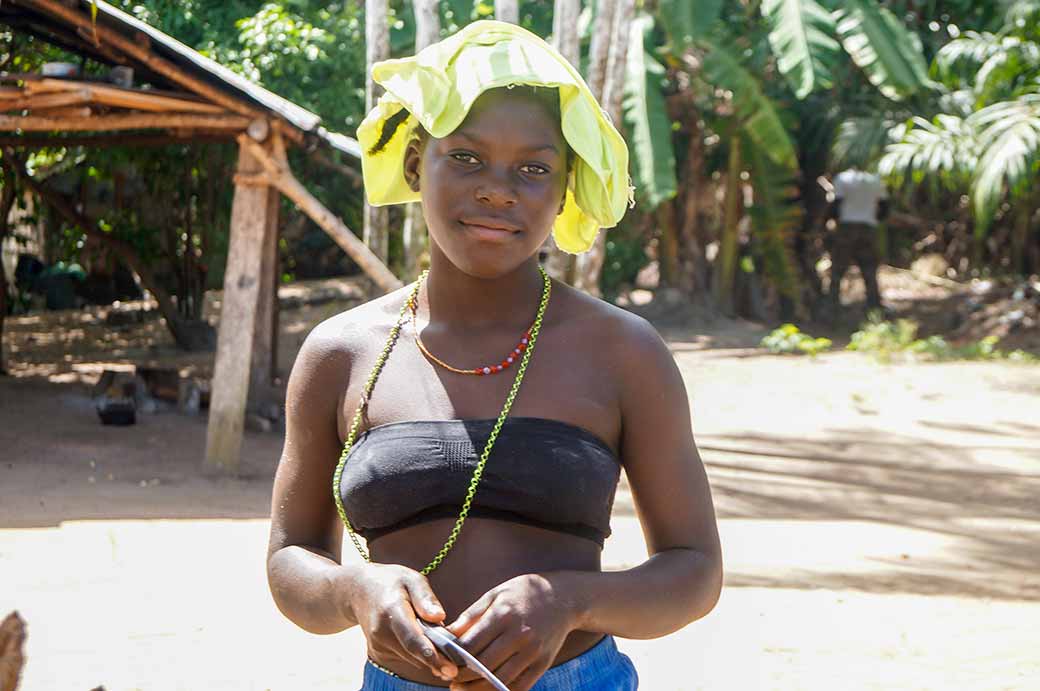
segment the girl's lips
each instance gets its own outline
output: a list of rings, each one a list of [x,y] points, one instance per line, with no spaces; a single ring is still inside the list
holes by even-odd
[[[514,230],[460,221],[460,223],[466,231],[480,240],[494,242],[507,242],[520,234],[520,230]]]

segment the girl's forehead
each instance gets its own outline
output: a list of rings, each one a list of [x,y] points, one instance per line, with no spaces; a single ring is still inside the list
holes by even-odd
[[[529,91],[518,89],[513,90],[497,89],[486,92],[479,97],[459,127],[446,137],[494,139],[533,146],[544,146],[558,149],[563,139],[558,112],[553,112],[552,105]]]

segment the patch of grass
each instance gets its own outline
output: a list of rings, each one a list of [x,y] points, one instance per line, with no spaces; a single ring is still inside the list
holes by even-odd
[[[787,323],[782,325],[763,338],[760,345],[775,354],[804,354],[814,357],[819,353],[828,350],[832,344],[831,340],[824,338],[817,338],[802,332],[793,324]]]
[[[990,360],[1005,360],[1019,362],[1037,362],[1038,358],[1022,350],[1004,351],[997,348],[999,338],[991,336],[976,342],[958,346],[950,344],[942,337],[937,335],[924,339],[917,338],[919,323],[908,319],[901,319],[894,322],[884,320],[879,313],[872,313],[858,331],[853,334],[847,349],[873,355],[879,362],[890,362],[898,356],[936,361],[967,360],[979,361]]]

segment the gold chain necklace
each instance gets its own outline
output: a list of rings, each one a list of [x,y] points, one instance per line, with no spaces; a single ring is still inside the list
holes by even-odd
[[[454,546],[465,522],[492,449],[518,392],[534,349],[551,293],[551,280],[545,271],[539,266],[543,281],[543,290],[536,318],[530,330],[529,342],[524,350],[513,383],[471,478],[459,515],[444,545],[429,564],[421,570],[422,575],[427,575],[437,568]],[[333,477],[333,494],[338,513],[346,528],[351,540],[365,561],[371,561],[370,555],[361,544],[346,514],[339,488],[347,457],[354,444],[363,413],[368,404],[377,379],[397,341],[408,310],[417,297],[420,285],[428,272],[424,272],[419,278],[403,306],[387,341],[363,389],[360,402],[353,417],[346,441]]]

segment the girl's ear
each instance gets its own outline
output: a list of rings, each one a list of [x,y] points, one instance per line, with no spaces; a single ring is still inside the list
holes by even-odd
[[[422,154],[422,144],[418,138],[412,138],[407,145],[403,163],[403,173],[406,181],[410,189],[414,192],[420,192],[420,166]]]

